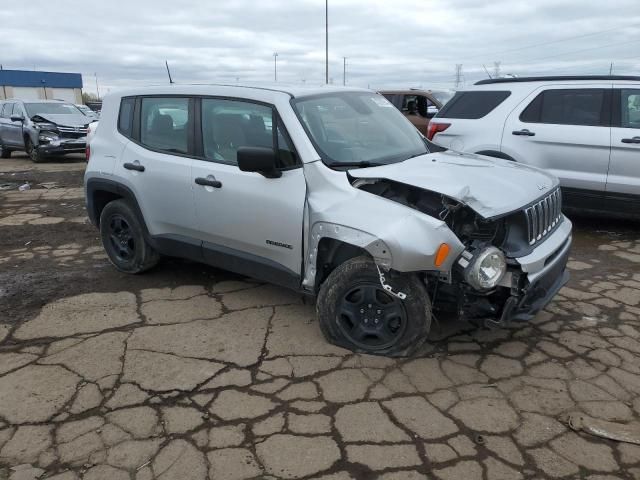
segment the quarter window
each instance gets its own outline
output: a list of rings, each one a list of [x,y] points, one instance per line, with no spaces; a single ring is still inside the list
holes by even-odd
[[[133,117],[134,107],[135,103],[135,99],[131,97],[127,98],[123,98],[121,102],[118,123],[118,130],[125,136],[130,138],[132,137]]]
[[[507,91],[486,91],[469,91],[457,92],[454,96],[439,112],[438,117],[444,118],[465,119],[478,119],[484,117],[492,111],[510,96],[511,92]]]
[[[202,102],[202,131],[204,154],[206,159],[217,162],[237,165],[237,152],[240,147],[259,147],[272,148],[276,151],[281,169],[297,165],[297,159],[289,138],[280,126],[278,126],[276,140],[273,133],[275,115],[271,107],[264,105],[242,101],[204,98]]]
[[[640,129],[640,89],[623,89],[621,92],[621,126],[624,128],[636,128]]]
[[[153,97],[142,97],[141,112],[140,141],[143,145],[155,150],[165,151],[171,153],[188,154],[189,124],[189,98]]]
[[[520,115],[520,120],[526,123],[537,123],[590,126],[605,126],[607,122],[603,121],[605,105],[605,89],[552,89],[540,93]]]

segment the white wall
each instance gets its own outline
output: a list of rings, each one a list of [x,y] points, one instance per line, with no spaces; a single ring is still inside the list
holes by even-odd
[[[18,99],[36,100],[40,98],[40,93],[42,89],[38,88],[28,87],[13,87],[13,91],[10,97]]]

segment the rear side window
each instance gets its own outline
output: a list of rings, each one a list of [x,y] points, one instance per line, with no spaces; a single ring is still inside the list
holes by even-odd
[[[527,123],[539,123],[565,125],[596,126],[603,126],[607,124],[606,120],[605,89],[550,89],[540,93],[520,115],[520,121]]]
[[[621,126],[624,128],[633,128],[640,129],[640,89],[623,89],[621,92]]]
[[[131,97],[127,98],[123,98],[121,102],[118,123],[118,130],[125,136],[130,138],[132,137],[133,119],[133,115],[135,102],[135,98]]]
[[[180,154],[188,154],[189,134],[189,98],[155,97],[146,97],[141,100],[140,127],[140,142],[150,149]]]
[[[510,96],[511,91],[467,91],[463,92],[457,92],[454,96],[440,111],[437,117],[464,119],[478,119],[483,117],[492,111],[506,99]]]

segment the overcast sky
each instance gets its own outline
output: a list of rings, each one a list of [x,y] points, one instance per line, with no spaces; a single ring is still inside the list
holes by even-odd
[[[167,80],[164,63],[167,59],[176,83],[233,83],[274,82],[274,52],[278,52],[278,82],[317,84],[324,83],[324,0],[208,0],[111,0],[104,2],[57,0],[3,1],[0,10],[0,63],[7,69],[82,72],[86,91],[95,91],[95,71],[103,92],[122,86],[161,83]],[[489,0],[329,0],[329,39],[330,75],[334,83],[342,83],[343,57],[347,57],[347,84],[372,88],[393,87],[454,87],[456,64],[461,64],[466,85],[486,76],[483,65],[493,74],[495,61],[499,61],[502,74],[607,74],[612,61],[615,74],[640,74],[640,0]]]

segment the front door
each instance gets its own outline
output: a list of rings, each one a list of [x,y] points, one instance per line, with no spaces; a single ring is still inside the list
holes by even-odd
[[[208,262],[236,272],[293,287],[299,286],[303,251],[303,216],[306,194],[306,185],[302,168],[289,138],[274,109],[269,105],[237,100],[202,98],[201,103],[201,126],[203,145],[203,160],[194,160],[192,178],[197,219],[203,244],[204,257]],[[267,178],[258,173],[240,171],[237,165],[237,149],[244,146],[271,147],[277,150],[282,176],[278,178]]]
[[[634,208],[638,211],[640,199],[640,88],[615,90],[614,101],[614,125],[611,131],[611,158],[606,187],[607,195],[612,200],[618,199],[619,208]],[[629,203],[628,199],[635,200]]]
[[[548,170],[559,178],[569,204],[587,199],[595,204],[602,198],[605,189],[610,153],[610,125],[609,114],[611,89],[599,88],[586,88],[574,89],[547,87],[532,93],[521,107],[513,111],[505,123],[502,139],[502,152],[518,152],[520,159],[525,163]]]
[[[7,108],[9,113],[3,123],[3,130],[2,134],[3,142],[8,146],[24,148],[23,127],[23,121],[17,120],[11,120],[10,116],[22,116],[26,120],[26,116],[20,104],[14,102],[12,110],[10,104]]]

